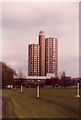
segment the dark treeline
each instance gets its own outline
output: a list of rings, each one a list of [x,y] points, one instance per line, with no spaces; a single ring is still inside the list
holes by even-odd
[[[46,85],[49,85],[53,87],[59,87],[59,86],[63,88],[67,88],[68,87],[73,86],[72,79],[71,77],[67,76],[66,75],[64,70],[60,78],[56,77],[56,78],[47,79],[46,81]]]
[[[2,82],[1,80],[2,84],[2,88],[6,88],[8,84],[9,85],[14,85],[15,84],[14,75],[16,75],[16,74],[15,70],[14,70],[7,65],[6,63],[0,62],[0,67],[1,65],[0,72],[0,76],[2,73]],[[2,70],[1,71],[1,69],[2,69]]]
[[[71,77],[65,76],[61,76],[61,78],[57,78],[56,76],[56,78],[46,79],[46,85],[49,85],[53,87],[60,87],[58,86],[66,88],[72,85],[72,82]]]

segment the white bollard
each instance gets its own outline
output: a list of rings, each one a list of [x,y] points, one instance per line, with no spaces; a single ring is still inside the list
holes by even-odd
[[[21,94],[23,91],[23,86],[21,84]]]
[[[77,97],[79,98],[80,97],[79,92],[79,81],[77,84]]]
[[[39,86],[37,86],[37,98],[39,98]]]

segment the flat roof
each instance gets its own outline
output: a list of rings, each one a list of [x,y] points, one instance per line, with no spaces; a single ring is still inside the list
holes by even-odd
[[[27,76],[26,79],[45,79],[50,78],[52,77],[44,76]]]

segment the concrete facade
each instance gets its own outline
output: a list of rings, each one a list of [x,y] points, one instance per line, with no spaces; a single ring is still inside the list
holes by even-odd
[[[57,38],[55,38],[49,37],[51,38],[46,38],[45,41],[46,57],[46,74],[50,73],[54,73],[57,78],[58,72],[58,43]]]
[[[40,31],[39,34],[39,38],[40,52],[40,76],[45,76],[46,75],[45,70],[45,35],[43,31]]]
[[[40,73],[39,68],[39,59],[40,61],[39,56],[39,45],[35,44],[31,44],[30,46],[29,44],[28,51],[28,75],[31,76],[39,76]]]

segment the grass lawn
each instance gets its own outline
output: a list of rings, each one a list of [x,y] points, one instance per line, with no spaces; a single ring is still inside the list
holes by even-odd
[[[20,89],[15,90],[13,89],[5,89],[2,91],[4,103],[4,111],[3,113],[5,118],[78,118],[79,116],[79,100],[80,99],[76,98],[76,89],[63,89],[59,88],[57,89],[45,88],[41,88],[40,91],[40,97],[38,100],[36,97],[36,88],[24,88],[24,92],[22,93],[20,93]]]

